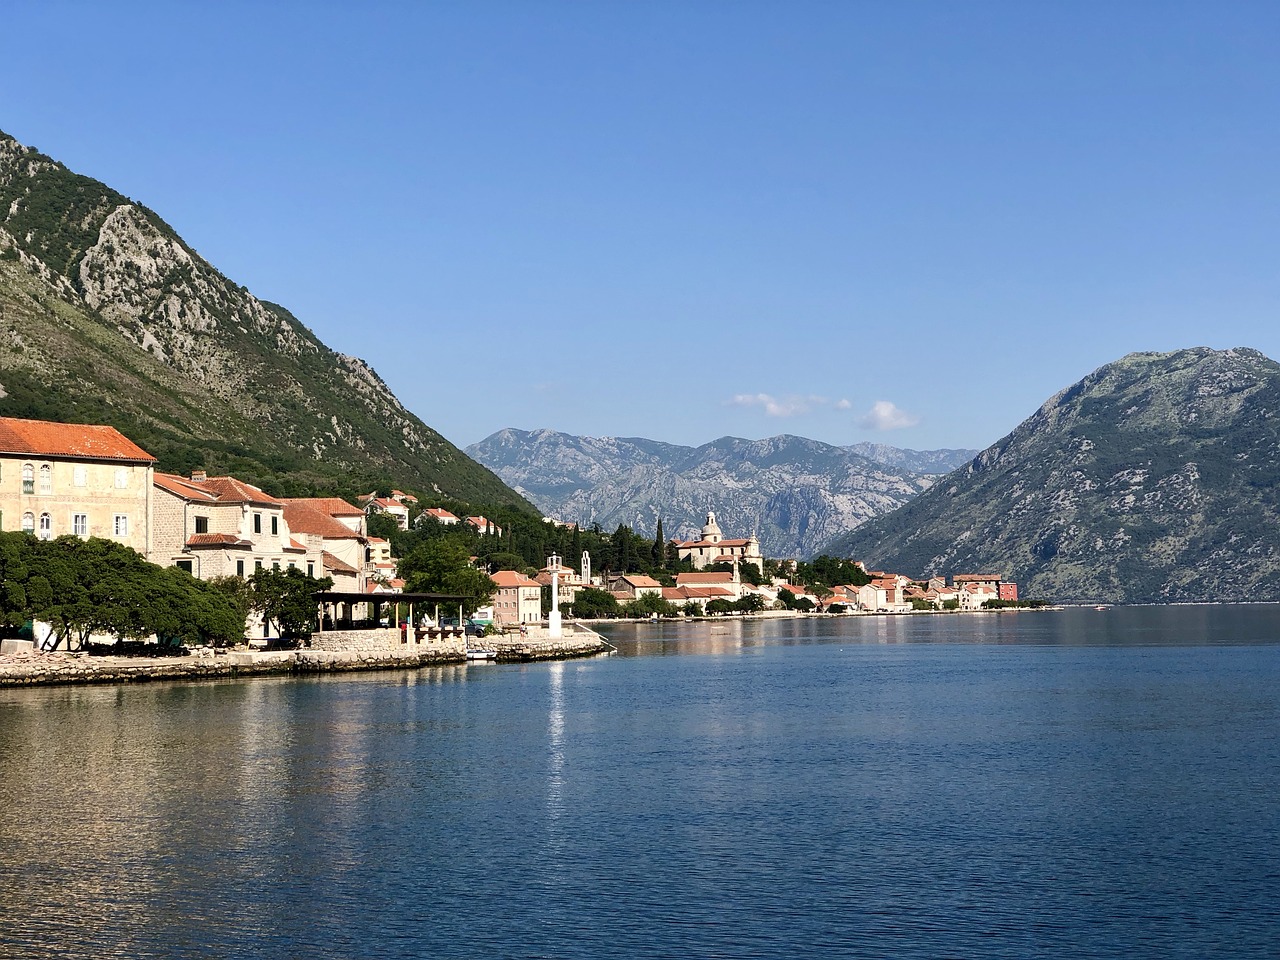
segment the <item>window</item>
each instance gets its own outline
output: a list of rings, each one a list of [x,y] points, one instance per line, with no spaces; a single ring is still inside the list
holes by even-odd
[[[208,533],[208,517],[200,516],[194,517],[195,531],[198,534]]]
[[[117,489],[124,489],[128,487],[128,470],[124,468],[120,468],[115,471],[115,477],[114,484]]]
[[[40,477],[40,493],[44,495],[52,494],[52,477],[51,466],[48,464],[42,464],[39,471]]]
[[[34,485],[34,466],[30,464],[24,464],[22,468],[22,494],[34,494],[35,490]]]
[[[127,537],[129,534],[129,519],[127,515],[115,514],[113,528],[115,537]]]
[[[81,537],[87,537],[88,531],[87,514],[74,514],[72,526],[74,535]]]
[[[22,517],[22,531],[28,533],[34,533],[35,527],[35,521],[34,514],[30,512],[25,512]]]
[[[42,540],[48,540],[52,539],[52,522],[50,513],[42,513],[39,522],[39,538]]]
[[[255,571],[261,570],[263,567],[263,561],[260,559],[255,559],[254,564],[255,562]]]
[[[194,575],[194,564],[192,559],[181,559],[176,562],[175,566],[180,569],[184,570],[188,573]]]
[[[262,515],[256,512],[253,516],[253,532],[259,535],[262,531]]]
[[[244,576],[244,572],[245,568],[244,564],[244,560],[241,559],[236,561],[236,576],[243,578]]]
[[[278,517],[274,515],[270,517],[270,523],[271,533],[273,536],[278,535]]]
[[[272,566],[273,570],[278,572],[281,568],[280,562],[278,561],[273,561]]]
[[[87,471],[85,466],[75,466],[73,470],[73,484],[77,487],[83,487],[87,485]]]

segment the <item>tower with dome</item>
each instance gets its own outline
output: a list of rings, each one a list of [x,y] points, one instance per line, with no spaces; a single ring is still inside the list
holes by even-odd
[[[716,563],[751,563],[763,572],[763,560],[758,539],[754,536],[742,539],[725,539],[713,511],[709,511],[705,525],[701,529],[700,538],[696,540],[677,542],[676,547],[682,560],[688,560],[695,569],[701,569]]]

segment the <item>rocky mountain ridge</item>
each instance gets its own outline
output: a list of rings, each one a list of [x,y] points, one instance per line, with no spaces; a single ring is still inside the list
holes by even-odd
[[[994,571],[1022,583],[1022,594],[1057,600],[1132,602],[1280,600],[1280,558],[1274,537],[1280,517],[1280,365],[1255,350],[1194,348],[1167,353],[1135,353],[1103,367],[1055,395],[1010,434],[913,501],[828,544],[826,549],[909,574]]]
[[[727,437],[694,448],[640,438],[581,437],[548,430],[525,431],[505,429],[466,449],[552,517],[610,530],[623,523],[646,535],[654,535],[659,517],[668,537],[695,538],[709,510],[714,510],[726,536],[759,535],[764,552],[772,557],[807,556],[832,537],[909,500],[934,482],[932,477],[884,465],[852,450],[788,435],[753,441]],[[932,452],[898,451],[903,456],[933,457]],[[957,451],[951,455],[963,461],[972,451]]]
[[[161,459],[161,467],[181,472],[197,467],[232,473],[280,492],[356,489],[373,485],[392,486],[474,502],[529,507],[513,491],[408,411],[367,363],[331,350],[283,307],[259,299],[208,264],[154,212],[0,132],[0,414],[107,423],[117,426]]]

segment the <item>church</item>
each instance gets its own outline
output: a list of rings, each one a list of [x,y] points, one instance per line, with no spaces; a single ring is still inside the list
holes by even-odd
[[[758,539],[754,536],[744,539],[725,539],[712,511],[708,512],[706,524],[702,527],[700,539],[675,543],[681,560],[689,560],[695,569],[702,569],[715,563],[751,563],[763,573],[763,562]]]

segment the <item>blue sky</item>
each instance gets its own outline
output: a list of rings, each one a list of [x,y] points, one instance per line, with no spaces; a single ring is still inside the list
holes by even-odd
[[[367,358],[412,411],[462,446],[505,426],[701,443],[723,435],[797,434],[841,444],[867,440],[915,448],[984,447],[1006,434],[1051,394],[1128,351],[1249,345],[1280,359],[1280,57],[1278,3],[837,2],[75,3],[9,3],[0,71],[0,129],[152,207],[216,267],[260,296],[284,304],[333,348]]]

